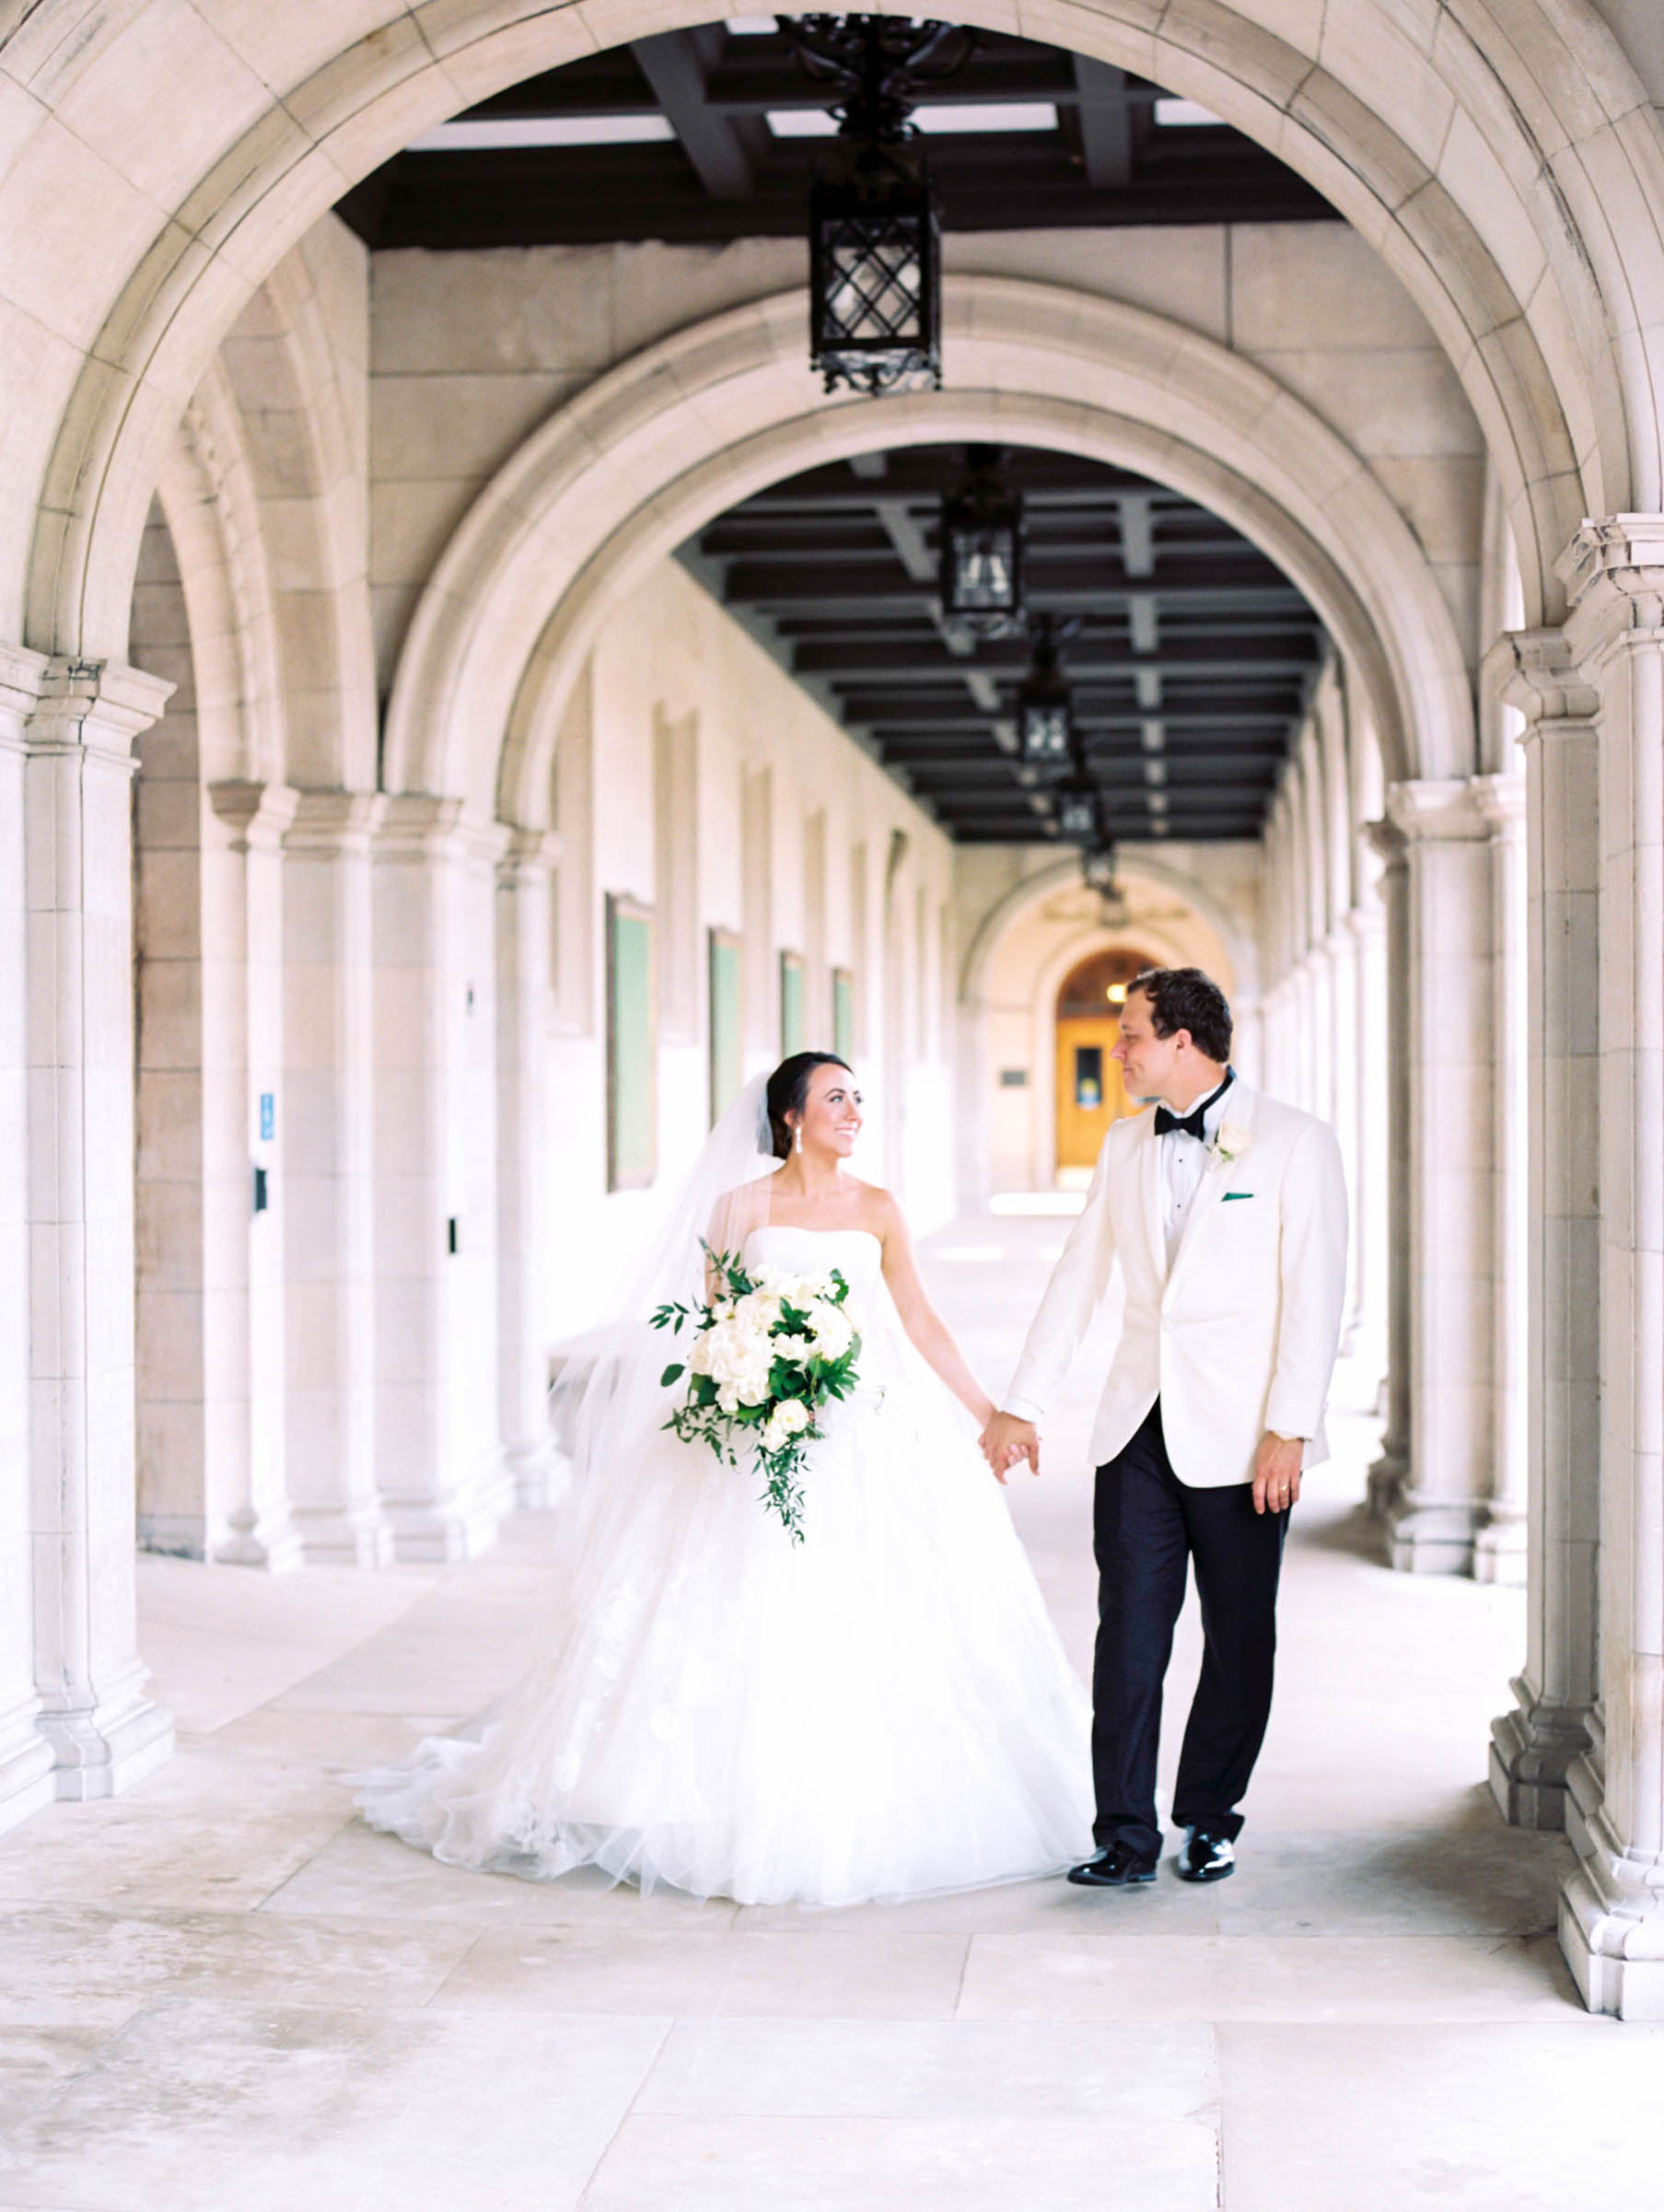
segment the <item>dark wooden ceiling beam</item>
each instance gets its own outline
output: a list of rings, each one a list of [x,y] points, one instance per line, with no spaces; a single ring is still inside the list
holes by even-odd
[[[757,169],[745,132],[733,117],[707,99],[705,67],[694,32],[671,31],[633,42],[632,52],[661,111],[669,120],[705,192],[718,202],[748,199],[756,188]]]

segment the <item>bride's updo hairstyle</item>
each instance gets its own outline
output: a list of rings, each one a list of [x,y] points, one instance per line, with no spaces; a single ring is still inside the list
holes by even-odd
[[[793,1133],[785,1117],[790,1112],[801,1115],[807,1101],[810,1078],[815,1068],[828,1065],[843,1067],[849,1073],[848,1064],[836,1054],[806,1050],[786,1057],[768,1078],[765,1096],[768,1123],[774,1156],[784,1161],[793,1151]]]

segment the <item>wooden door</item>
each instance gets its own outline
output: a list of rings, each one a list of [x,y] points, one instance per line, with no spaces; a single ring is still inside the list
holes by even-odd
[[[1120,1035],[1118,1016],[1061,1017],[1057,1023],[1056,1112],[1056,1164],[1059,1170],[1092,1169],[1110,1124],[1129,1111],[1121,1065],[1109,1056]]]

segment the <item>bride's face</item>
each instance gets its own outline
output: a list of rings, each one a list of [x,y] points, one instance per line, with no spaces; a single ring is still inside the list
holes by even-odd
[[[850,1072],[838,1065],[823,1065],[812,1069],[801,1120],[802,1146],[846,1158],[852,1152],[863,1122],[861,1095]]]

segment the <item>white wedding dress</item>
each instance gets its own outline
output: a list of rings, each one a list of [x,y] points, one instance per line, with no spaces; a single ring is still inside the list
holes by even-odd
[[[858,1391],[825,1411],[805,1470],[805,1540],[797,1546],[759,1501],[759,1478],[651,1426],[604,1475],[606,1493],[553,1593],[562,1629],[480,1740],[426,1740],[405,1764],[360,1778],[364,1817],[451,1864],[548,1878],[592,1863],[617,1879],[756,1903],[893,1900],[1049,1874],[1090,1853],[1089,1702],[1064,1653],[1007,1510],[956,1403],[906,1341],[881,1272],[881,1245],[868,1232],[760,1226],[743,1240],[747,1260],[798,1272],[840,1268],[851,1284],[847,1310],[863,1337]]]

